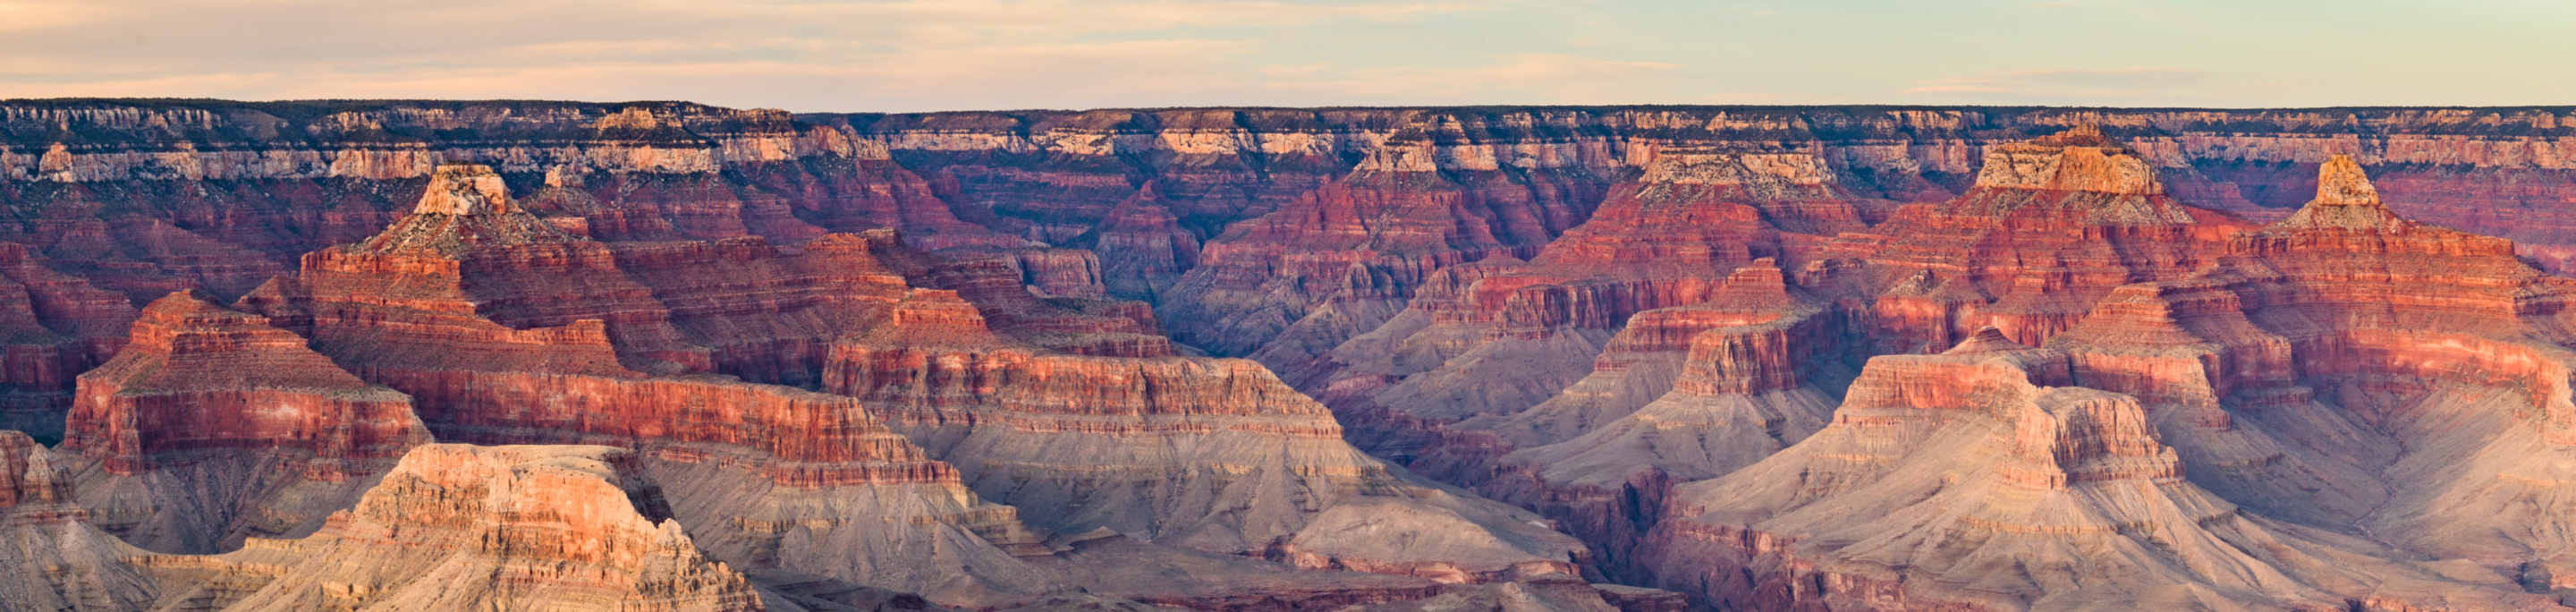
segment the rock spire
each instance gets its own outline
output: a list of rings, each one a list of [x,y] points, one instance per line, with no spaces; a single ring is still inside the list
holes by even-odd
[[[2399,216],[2385,206],[2364,170],[2349,155],[2336,155],[2319,167],[2318,185],[2315,197],[2299,211],[2275,226],[2285,228],[2316,229],[2334,228],[2356,230],[2395,230],[2411,227],[2417,224]]]

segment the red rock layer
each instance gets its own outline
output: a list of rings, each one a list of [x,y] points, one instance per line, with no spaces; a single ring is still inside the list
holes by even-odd
[[[1844,237],[1834,249],[1858,254],[1892,281],[1875,305],[1881,351],[1920,352],[1942,349],[1984,326],[1993,325],[2018,342],[2035,345],[2075,324],[2111,287],[2133,282],[2178,278],[2209,264],[2229,233],[2246,227],[2230,215],[2183,205],[2169,197],[2155,170],[2135,153],[2081,128],[2048,143],[2000,146],[1990,151],[1974,189],[1938,207],[1906,207],[1869,233]]]
[[[706,367],[709,354],[726,357],[731,369],[788,378],[792,372],[818,370],[797,359],[800,353],[821,353],[818,338],[881,318],[904,289],[904,279],[875,261],[872,250],[902,246],[891,237],[826,236],[790,258],[756,237],[707,243],[641,243],[612,247],[566,235],[517,210],[497,176],[482,167],[447,166],[414,215],[366,243],[309,255],[303,277],[279,280],[242,301],[310,332],[314,346],[363,378],[412,393],[425,420],[450,434],[491,442],[653,441],[714,444],[747,449],[776,463],[760,468],[781,482],[807,487],[868,483],[953,482],[956,476],[875,422],[851,400],[711,377],[649,378],[620,366],[619,352]],[[734,337],[714,350],[684,343],[695,337]]]
[[[612,443],[625,446],[708,445],[754,451],[749,467],[781,486],[810,488],[853,485],[956,482],[956,473],[871,418],[853,399],[768,385],[747,384],[718,377],[659,378],[642,380],[516,373],[462,373],[380,373],[386,383],[419,392],[425,415],[448,438],[486,444],[541,443]],[[720,451],[671,450],[656,457],[677,460],[741,460]]]
[[[1098,255],[1089,250],[1024,247],[1005,251],[1022,274],[1022,283],[1034,291],[1050,297],[1104,299],[1108,297],[1102,263]],[[964,248],[949,251],[952,257],[962,256]]]
[[[1664,150],[1637,180],[1616,186],[1590,220],[1566,232],[1527,263],[1501,260],[1451,268],[1426,281],[1403,312],[1361,339],[1303,359],[1277,346],[1255,356],[1282,370],[1320,397],[1330,389],[1336,411],[1357,416],[1355,429],[1385,425],[1419,428],[1411,419],[1365,417],[1392,409],[1429,422],[1505,418],[1548,400],[1585,376],[1608,337],[1638,312],[1709,301],[1733,269],[1797,251],[1800,258],[1812,257],[1823,237],[1781,231],[1782,226],[1821,234],[1866,227],[1824,160],[1805,154]],[[1358,432],[1356,440],[1384,440],[1396,446],[1368,446],[1375,453],[1417,454],[1418,450],[1398,448],[1432,432]],[[1469,436],[1441,443],[1460,448],[1491,445]]]
[[[1873,359],[1824,432],[1748,468],[1670,490],[1661,522],[1628,564],[1660,585],[1704,596],[1720,607],[1847,609],[2063,609],[2170,606],[2175,594],[2203,589],[2226,595],[2197,599],[2223,608],[2550,609],[2555,602],[2525,594],[2485,568],[2551,562],[2541,551],[2561,546],[2549,509],[2531,510],[2534,483],[2560,480],[2562,470],[2526,460],[2567,441],[2565,379],[2571,363],[2564,304],[2576,287],[2516,262],[2510,242],[2412,223],[2388,211],[2352,160],[2336,159],[2321,167],[2317,199],[2279,223],[2232,237],[2206,268],[2184,278],[2116,287],[2046,350],[2030,350],[1991,328],[1939,356]],[[2182,555],[2202,562],[2137,564],[2156,555]],[[2209,559],[2230,558],[2229,572],[2205,572]]]
[[[306,339],[268,325],[264,318],[228,310],[212,302],[213,296],[192,289],[155,301],[134,325],[132,338],[117,358],[82,375],[62,449],[75,458],[82,502],[93,511],[95,524],[138,546],[166,552],[209,553],[238,547],[245,537],[309,534],[329,512],[345,507],[408,450],[432,439],[404,394],[362,381],[306,347]]]
[[[296,329],[310,328],[325,353],[365,362],[392,359],[434,369],[447,360],[487,362],[450,368],[624,376],[634,373],[719,372],[761,382],[811,384],[830,338],[881,316],[912,276],[954,284],[992,301],[1018,329],[1063,335],[1060,343],[1130,353],[1168,352],[1140,338],[1094,336],[1151,332],[1151,318],[1142,309],[1080,300],[1040,300],[1024,289],[1022,273],[990,258],[954,264],[909,249],[891,231],[871,239],[841,234],[816,238],[797,250],[781,249],[758,237],[711,242],[599,243],[572,236],[516,208],[495,174],[467,166],[439,176],[421,211],[365,243],[309,254],[306,274],[244,301]],[[508,356],[448,351],[425,355],[382,355],[390,350],[356,346],[384,333],[410,333],[427,328],[376,329],[372,321],[453,316],[484,318],[431,324],[472,329],[482,350],[518,353]],[[396,312],[380,312],[386,293],[407,296]],[[388,288],[376,286],[384,275],[413,279]],[[488,211],[458,203],[490,202]],[[601,339],[615,358],[601,359]],[[548,339],[532,346],[531,333]]]
[[[1469,282],[1456,297],[1423,296],[1434,325],[1461,324],[1492,326],[1484,335],[1528,335],[1555,326],[1613,330],[1638,311],[1705,302],[1730,270],[1762,258],[1780,258],[1790,247],[1812,249],[1819,237],[1794,238],[1782,233],[1781,223],[1821,235],[1865,228],[1823,161],[1807,155],[1665,151],[1638,180],[1615,188],[1592,218],[1551,243],[1525,266],[1503,266]],[[1769,210],[1804,213],[1836,208],[1840,215],[1787,215]]]
[[[351,510],[334,514],[322,531],[301,540],[254,540],[242,551],[215,557],[146,557],[136,561],[161,573],[174,599],[202,609],[257,610],[394,608],[429,610],[507,609],[559,607],[636,610],[762,610],[761,598],[746,578],[701,555],[677,523],[660,516],[658,487],[644,477],[633,453],[606,447],[554,446],[478,447],[440,444],[416,448]]]
[[[1740,268],[1717,299],[1705,304],[1641,312],[1601,356],[1592,375],[1550,402],[1496,422],[1464,422],[1456,427],[1484,429],[1518,447],[1459,477],[1487,496],[1535,509],[1559,523],[1562,529],[1597,545],[1604,567],[1625,569],[1632,561],[1633,547],[1660,515],[1659,504],[1673,484],[1723,475],[1796,443],[1826,425],[1849,368],[1841,363],[1851,330],[1840,315],[1785,287],[1778,268]]]
[[[2130,393],[2190,424],[2174,442],[2224,484],[2213,487],[2280,516],[2330,525],[2371,520],[2373,533],[2398,544],[2447,556],[2503,559],[2555,538],[2507,533],[2475,538],[2455,535],[2487,520],[2479,503],[2457,499],[2460,489],[2512,489],[2536,475],[2524,470],[2478,467],[2570,441],[2570,410],[2563,382],[2576,354],[2565,349],[2569,328],[2563,317],[2576,285],[2541,273],[2515,259],[2511,242],[2415,223],[2388,211],[2354,162],[2339,158],[2322,166],[2317,198],[2301,211],[2260,231],[2239,234],[2218,269],[2193,279],[2124,287],[2057,345],[2071,352],[2084,385]],[[2411,508],[2391,516],[2380,507]]]
[[[1099,252],[1108,293],[1121,298],[1155,301],[1197,263],[1201,246],[1199,236],[1181,225],[1155,184],[1149,183],[1111,209],[1092,230],[1070,241],[1071,245]]]
[[[0,333],[6,333],[5,343],[0,345],[0,426],[52,437],[62,432],[64,414],[70,407],[76,375],[113,357],[126,338],[120,329],[134,320],[137,311],[122,296],[98,288],[81,279],[51,270],[19,244],[0,243]]]
[[[176,290],[201,289],[226,297],[238,296],[287,269],[267,254],[201,236],[154,217],[124,217],[111,220],[85,220],[69,228],[44,254],[59,266],[103,288],[126,294],[133,303],[146,303]]]
[[[1603,181],[1582,175],[1435,172],[1427,150],[1390,147],[1342,180],[1260,218],[1235,225],[1202,247],[1199,265],[1171,289],[1164,312],[1176,340],[1222,355],[1247,355],[1259,349],[1263,340],[1292,330],[1311,311],[1333,300],[1382,300],[1402,303],[1429,274],[1447,266],[1502,255],[1527,257],[1550,240],[1589,217],[1602,195]]]
[[[823,386],[829,392],[856,397],[934,454],[954,462],[981,496],[1020,507],[1029,522],[1067,534],[1103,529],[1153,538],[1159,544],[1216,552],[1307,559],[1326,567],[1479,582],[1551,570],[1572,572],[1584,554],[1569,541],[1528,524],[1533,517],[1487,502],[1437,494],[1344,443],[1331,414],[1251,361],[1161,357],[1148,359],[1070,355],[1047,351],[983,329],[985,320],[952,292],[916,290],[887,324],[837,343]],[[1381,506],[1412,514],[1406,525],[1443,538],[1489,542],[1489,547],[1418,547],[1431,539],[1353,538],[1372,514],[1360,510]]]
[[[344,481],[353,473],[379,471],[412,447],[430,440],[404,395],[357,379],[307,347],[303,338],[268,325],[262,317],[235,312],[214,303],[208,293],[178,292],[153,303],[135,324],[131,340],[117,358],[84,375],[63,448],[99,460],[111,474],[131,475],[151,468],[163,453],[177,456],[213,449],[279,449],[306,455],[307,478]]]
[[[1029,242],[958,218],[927,181],[884,156],[882,150],[872,150],[848,159],[825,157],[752,165],[739,171],[743,181],[763,196],[780,200],[778,204],[813,229],[809,235],[792,239],[773,230],[751,232],[785,242],[797,242],[826,233],[855,233],[872,229],[895,229],[905,232],[917,247],[933,251],[970,246],[1019,247]]]

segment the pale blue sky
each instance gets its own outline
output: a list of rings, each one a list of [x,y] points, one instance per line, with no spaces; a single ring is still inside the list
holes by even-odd
[[[2576,0],[2346,1],[2143,0],[2003,1],[1813,0],[1802,2],[1635,0],[1313,2],[1061,0],[747,0],[732,2],[509,0],[452,0],[433,3],[289,0],[0,0],[0,97],[156,96],[252,99],[391,98],[686,99],[722,105],[814,111],[892,111],[1241,105],[1654,104],[2004,104],[2253,107],[2355,105],[2576,105]]]

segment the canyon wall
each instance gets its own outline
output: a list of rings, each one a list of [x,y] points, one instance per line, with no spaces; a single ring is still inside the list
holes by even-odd
[[[2576,573],[2555,458],[2570,440],[2568,280],[2552,276],[2576,251],[2576,109],[2318,109],[2271,111],[1850,107],[1544,107],[1123,110],[804,115],[673,103],[0,101],[0,424],[35,436],[0,440],[20,558],[63,571],[8,583],[8,604],[181,609],[592,604],[651,609],[838,609],[845,594],[908,592],[967,608],[1166,605],[1215,611],[1482,606],[1673,612],[1680,609],[2553,609]],[[540,591],[438,590],[422,570],[508,573]],[[321,563],[385,545],[410,552],[352,568]]]

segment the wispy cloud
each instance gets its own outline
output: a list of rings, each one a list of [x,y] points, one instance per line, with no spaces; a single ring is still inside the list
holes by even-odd
[[[2576,98],[2576,81],[2543,79],[2576,45],[2548,28],[2576,18],[2576,2],[2523,2],[2472,17],[2356,4],[2329,20],[2270,3],[2178,3],[2131,0],[2019,0],[2007,3],[1713,3],[1676,0],[731,0],[0,0],[0,97],[151,96],[262,99],[354,97],[664,99],[822,111],[1168,106],[1762,102],[2282,105],[2433,103],[2546,104]],[[2410,36],[2355,42],[2352,31],[2401,31]]]
[[[1562,54],[1515,54],[1496,57],[1492,63],[1467,67],[1392,67],[1357,70],[1340,79],[1282,83],[1272,86],[1285,89],[1324,89],[1359,98],[1389,100],[1399,103],[1439,104],[1473,101],[1471,96],[1486,95],[1499,91],[1521,94],[1519,101],[1572,104],[1630,102],[1633,88],[1652,82],[1675,78],[1679,64],[1649,61],[1622,61]]]
[[[1106,0],[754,0],[719,3],[677,0],[605,1],[450,0],[427,4],[344,3],[315,0],[221,0],[173,5],[147,0],[0,0],[0,92],[0,96],[215,96],[269,99],[316,97],[691,98],[746,106],[783,99],[816,110],[858,107],[940,108],[978,97],[1060,107],[1177,94],[1251,90],[1258,63],[1246,58],[1258,38],[1283,27],[1408,23],[1492,9],[1496,3],[1440,0],[1326,4],[1267,1]]]
[[[1913,87],[1898,92],[1905,94],[1951,94],[1998,97],[2065,97],[2130,98],[2168,94],[2177,89],[2201,84],[2208,80],[2210,73],[2201,69],[2160,66],[2141,66],[2109,69],[2034,69],[1992,72],[1976,76],[1917,81]]]

